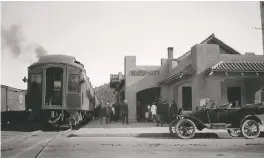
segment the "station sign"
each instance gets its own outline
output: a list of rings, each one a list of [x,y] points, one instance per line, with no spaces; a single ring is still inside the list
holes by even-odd
[[[129,76],[159,76],[160,75],[160,71],[158,70],[132,70],[130,71],[129,72]]]

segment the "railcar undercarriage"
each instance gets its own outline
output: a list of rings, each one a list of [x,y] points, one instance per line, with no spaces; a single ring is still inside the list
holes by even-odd
[[[85,121],[86,121],[91,118],[91,112],[85,111],[71,111],[61,110],[59,111],[49,111],[50,115],[50,117],[48,119],[48,123],[55,127],[65,127],[65,126],[70,128],[75,127]]]

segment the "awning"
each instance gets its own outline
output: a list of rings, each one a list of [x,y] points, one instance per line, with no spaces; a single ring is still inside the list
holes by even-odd
[[[225,73],[231,72],[235,72],[244,73],[248,72],[259,73],[264,73],[264,62],[247,62],[239,61],[241,62],[227,61],[229,62],[220,61],[220,62],[216,64],[210,68],[208,69],[207,73],[218,72],[227,72]]]
[[[167,84],[176,80],[178,80],[184,77],[192,75],[192,73],[186,72],[182,72],[178,73],[167,78],[159,82],[159,84]]]

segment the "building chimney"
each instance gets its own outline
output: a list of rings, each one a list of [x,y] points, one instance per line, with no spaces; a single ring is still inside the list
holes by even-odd
[[[167,59],[163,59],[162,57],[161,61],[161,65],[164,65],[167,61]]]
[[[168,59],[173,59],[173,47],[168,47]]]

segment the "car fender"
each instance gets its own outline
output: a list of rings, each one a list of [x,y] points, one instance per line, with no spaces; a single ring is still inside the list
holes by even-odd
[[[253,115],[248,115],[244,117],[240,123],[240,127],[241,127],[243,122],[246,120],[250,119],[254,120],[262,125],[262,122],[257,116]]]
[[[182,119],[188,119],[194,122],[194,123],[199,130],[203,130],[201,129],[206,128],[208,127],[200,120],[192,116],[186,115],[180,115],[179,117]]]

